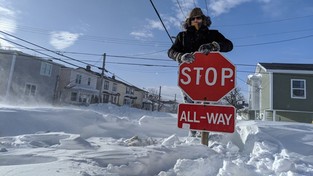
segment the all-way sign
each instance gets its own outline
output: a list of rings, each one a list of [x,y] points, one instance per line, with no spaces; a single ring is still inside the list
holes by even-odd
[[[235,126],[235,108],[232,106],[210,105],[202,104],[179,104],[178,113],[178,127],[181,128],[190,127],[188,128],[194,130],[209,131],[222,132],[233,133]]]

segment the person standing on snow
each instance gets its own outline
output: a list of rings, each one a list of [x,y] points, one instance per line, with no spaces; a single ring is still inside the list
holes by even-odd
[[[211,22],[210,17],[204,15],[201,9],[196,7],[190,13],[189,17],[185,21],[184,25],[185,31],[180,32],[177,36],[175,41],[171,47],[168,51],[168,57],[180,63],[192,63],[195,59],[193,53],[197,51],[206,54],[210,53],[212,51],[228,52],[233,49],[233,45],[231,41],[223,36],[218,30],[213,30],[209,29]],[[184,98],[185,102],[190,103],[194,103],[188,96],[184,94]],[[195,136],[196,132],[191,130],[191,136]]]

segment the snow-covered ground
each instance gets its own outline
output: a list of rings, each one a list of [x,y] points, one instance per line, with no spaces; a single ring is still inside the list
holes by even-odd
[[[175,114],[152,112],[106,104],[87,107],[65,107],[60,108],[52,107],[23,108],[0,106],[0,176],[33,176],[37,175],[58,176],[100,176],[104,175],[115,176],[126,176],[137,175],[150,176],[154,175],[165,176],[204,176],[219,175],[236,176],[277,175],[284,176],[313,175],[313,124],[254,121],[237,121],[235,133],[231,134],[225,133],[210,133],[209,146],[200,145],[200,138],[186,137],[189,130],[177,128],[177,118]]]

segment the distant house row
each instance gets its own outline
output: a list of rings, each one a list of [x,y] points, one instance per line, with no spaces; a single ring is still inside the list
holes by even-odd
[[[276,63],[258,63],[256,67],[255,73],[248,77],[249,92],[249,119],[256,119],[278,121],[295,121],[300,122],[313,123],[313,64]]]
[[[90,66],[83,68],[70,68],[55,62],[14,50],[4,50],[0,49],[0,102],[4,102],[16,104],[30,103],[41,104],[45,103],[50,104],[79,104],[77,105],[96,103],[110,103],[118,105],[124,105],[149,110],[153,110],[153,103],[147,99],[148,95],[148,92],[142,89],[118,80],[113,77],[104,76],[91,70]]]

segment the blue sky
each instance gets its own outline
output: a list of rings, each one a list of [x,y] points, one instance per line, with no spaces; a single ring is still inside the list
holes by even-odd
[[[110,71],[109,76],[113,73],[118,77],[140,88],[162,87],[163,97],[174,98],[174,93],[180,94],[177,87],[177,63],[167,58],[167,50],[171,46],[171,42],[163,28],[149,0],[95,0],[91,1],[83,0],[0,0],[0,30],[54,51],[59,51],[65,55],[98,67],[102,67],[102,54],[106,52],[106,69]],[[309,0],[165,0],[153,0],[171,36],[176,36],[181,29],[180,25],[191,9],[196,6],[202,8],[205,13],[210,16],[213,22],[211,29],[217,29],[234,43],[234,50],[223,54],[237,66],[237,85],[247,97],[248,87],[245,83],[248,75],[253,73],[257,62],[312,63],[313,22],[313,1]],[[73,63],[78,65],[86,66],[82,64],[40,49],[0,32],[0,37]],[[1,47],[17,49],[30,54],[41,55],[34,51],[25,49],[0,39]],[[147,64],[156,66],[143,66],[138,64]],[[95,67],[91,67],[95,71],[100,71]]]

